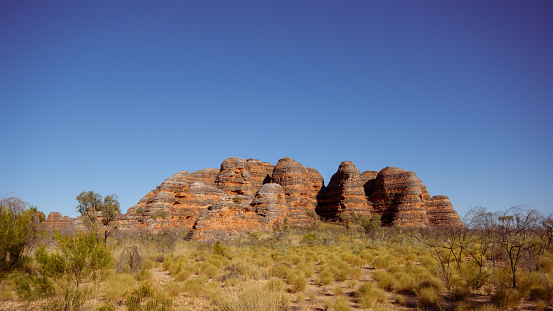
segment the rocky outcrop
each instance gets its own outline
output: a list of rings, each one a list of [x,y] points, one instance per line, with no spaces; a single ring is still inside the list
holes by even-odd
[[[311,219],[308,215],[308,211],[314,211],[317,204],[317,195],[323,185],[323,180],[319,173],[315,170],[304,167],[296,161],[288,157],[279,160],[273,171],[271,181],[282,186],[284,193],[287,209],[287,224],[294,226],[300,226],[309,224]]]
[[[119,218],[120,231],[133,232],[188,231],[190,238],[198,240],[231,239],[248,232],[261,231],[270,231],[279,226],[303,226],[312,223],[310,215],[313,210],[323,219],[330,221],[339,221],[341,215],[355,213],[367,216],[380,215],[383,225],[394,225],[406,227],[461,225],[460,219],[447,196],[439,195],[432,197],[414,172],[388,166],[380,171],[366,171],[362,173],[349,161],[342,162],[326,187],[318,170],[307,167],[288,157],[280,159],[276,165],[254,159],[246,160],[234,157],[224,160],[219,169],[210,168],[194,172],[181,171],[168,178],[151,191]],[[58,213],[51,213],[41,226],[62,231],[79,224],[77,220],[63,217]]]
[[[425,203],[430,197],[425,187],[413,172],[393,167],[386,167],[378,173],[373,185],[367,189],[369,189],[367,196],[373,207],[373,212],[377,214],[381,215],[381,220],[384,225],[394,225],[410,227],[425,227],[429,225]]]
[[[253,197],[253,187],[250,181],[251,177],[247,161],[243,159],[234,157],[236,158],[229,158],[223,161],[219,172],[215,179],[215,186],[224,192],[232,196],[242,195],[251,200]]]
[[[82,222],[80,217],[76,218],[72,218],[68,216],[62,216],[62,214],[58,212],[50,212],[47,218],[42,221],[39,226],[39,230],[52,231],[71,232],[80,229],[84,229],[84,226]]]
[[[364,180],[361,176],[360,172],[351,161],[346,161],[341,163],[337,171],[332,177],[327,187],[318,194],[318,205],[316,209],[317,214],[324,218],[331,219],[336,218],[341,214],[345,214],[358,213],[367,216],[371,216],[371,211],[363,188]]]
[[[209,206],[199,217],[196,221],[190,234],[190,238],[194,240],[228,240],[238,238],[246,232],[270,231],[271,227],[258,221],[256,213],[252,211],[248,204],[243,202],[240,203],[226,200]]]
[[[449,199],[449,197],[445,195],[434,195],[430,200],[426,202],[427,212],[427,216],[429,220],[430,225],[439,226],[448,226],[452,225],[457,226],[461,226],[462,222]]]
[[[261,223],[271,226],[276,223],[285,219],[287,210],[285,202],[285,194],[281,185],[273,183],[266,183],[258,191],[254,199],[250,204],[251,210],[255,212],[257,216],[257,220]]]
[[[256,159],[247,159],[247,167],[249,172],[250,178],[250,182],[254,191],[255,192],[261,188],[264,184],[270,182],[272,174],[274,167],[271,163],[266,162],[262,162]]]

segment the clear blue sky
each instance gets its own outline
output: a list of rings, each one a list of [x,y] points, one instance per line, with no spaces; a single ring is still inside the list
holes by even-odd
[[[255,158],[275,164],[286,155],[321,172],[327,183],[342,161],[350,160],[362,171],[394,166],[416,172],[431,194],[446,194],[462,216],[472,206],[483,206],[492,211],[523,204],[549,215],[553,210],[553,1],[97,1],[26,1],[0,0],[0,195],[10,192],[47,213],[54,211],[76,217],[76,195],[87,189],[104,195],[118,193],[123,213],[164,180],[180,170],[192,171],[216,167],[227,157]]]

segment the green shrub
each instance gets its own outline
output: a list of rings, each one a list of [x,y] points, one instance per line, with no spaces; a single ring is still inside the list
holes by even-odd
[[[165,220],[172,214],[168,211],[160,210],[158,210],[151,214],[150,213],[150,217],[155,220],[156,220],[159,218],[163,219],[161,220]]]
[[[35,234],[35,229],[33,220],[33,216],[36,212],[36,208],[26,209],[27,203],[17,198],[6,198],[3,195],[0,199],[0,287],[6,275],[20,268],[23,264],[25,260],[24,251],[29,239]]]
[[[241,196],[236,196],[233,198],[233,202],[237,204],[241,204],[243,201],[243,197]]]
[[[214,253],[221,256],[226,257],[228,256],[230,252],[228,247],[219,241],[216,241],[218,242],[214,243],[212,248]]]
[[[211,279],[213,279],[220,275],[221,269],[220,269],[213,265],[209,262],[203,262],[201,265],[201,274],[206,276]]]
[[[19,298],[23,300],[34,300],[40,298],[45,298],[53,296],[55,293],[55,288],[51,280],[44,276],[37,276],[33,274],[24,273],[20,273],[15,276],[16,292]]]
[[[185,269],[182,269],[178,274],[174,275],[175,280],[182,282],[188,279],[190,275],[190,274],[189,270]]]
[[[48,252],[45,246],[39,247],[35,253],[36,271],[38,279],[51,279],[59,286],[60,292],[58,296],[48,307],[53,310],[70,310],[79,309],[85,302],[90,291],[84,284],[97,281],[100,269],[107,267],[111,262],[111,254],[108,247],[104,243],[104,241],[97,236],[95,232],[77,232],[72,235],[63,236],[59,234],[55,238],[57,245],[57,250],[53,252]]]

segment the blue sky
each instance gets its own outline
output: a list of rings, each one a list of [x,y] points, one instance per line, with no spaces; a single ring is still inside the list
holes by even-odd
[[[123,212],[176,171],[217,167],[227,157],[255,158],[275,164],[286,155],[321,172],[327,183],[342,161],[350,160],[362,171],[394,166],[416,172],[431,194],[447,194],[461,216],[472,206],[483,206],[492,211],[520,205],[553,214],[553,1],[50,1],[0,1],[0,195],[11,192],[47,213],[54,211],[76,217],[76,195],[87,189],[104,195],[118,193]]]

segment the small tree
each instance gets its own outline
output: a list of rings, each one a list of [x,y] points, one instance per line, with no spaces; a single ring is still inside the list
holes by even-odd
[[[317,227],[317,221],[319,217],[315,211],[313,210],[308,210],[307,213],[308,217],[312,219],[312,220],[311,224],[313,229],[316,229]]]
[[[82,285],[90,281],[95,281],[98,275],[99,270],[109,265],[111,261],[111,253],[105,243],[98,241],[96,233],[90,231],[88,232],[77,232],[70,236],[56,235],[57,249],[52,252],[48,252],[45,246],[39,247],[35,254],[35,258],[37,265],[36,272],[40,278],[46,278],[55,282],[63,292],[63,299],[59,301],[54,301],[53,309],[68,310],[79,309],[86,300],[88,293],[88,289]]]
[[[28,209],[28,203],[16,197],[8,197],[5,196],[0,199],[0,282],[3,282],[5,275],[21,267],[24,261],[24,252],[29,240],[32,238],[36,231],[36,227],[32,217],[36,214],[36,208],[32,207]]]
[[[360,214],[359,218],[359,222],[362,227],[367,235],[372,237],[381,230],[382,230],[381,225],[382,227],[381,216],[377,214],[372,215],[370,218]]]
[[[513,288],[517,288],[517,281],[516,274],[520,264],[523,259],[525,254],[536,254],[536,248],[541,246],[540,241],[535,238],[541,218],[539,212],[535,210],[526,211],[517,207],[514,207],[502,212],[495,213],[496,221],[495,232],[495,240],[498,246],[506,253],[511,274]]]
[[[85,225],[92,230],[96,230],[98,225],[98,216],[100,216],[100,223],[103,227],[104,238],[104,242],[106,242],[110,234],[114,232],[117,228],[117,218],[120,212],[120,205],[118,201],[118,196],[114,194],[103,197],[100,195],[91,191],[86,192],[82,191],[76,198],[79,203],[76,210],[84,217]]]

